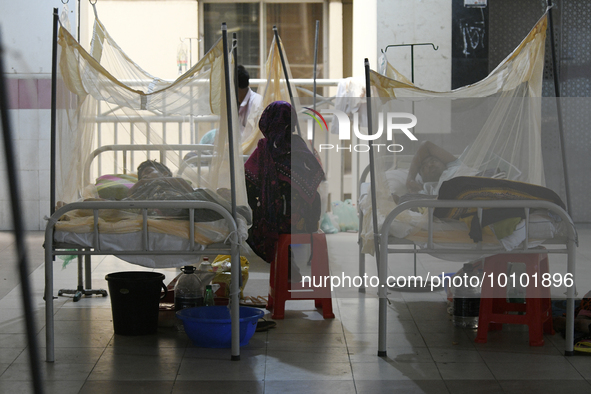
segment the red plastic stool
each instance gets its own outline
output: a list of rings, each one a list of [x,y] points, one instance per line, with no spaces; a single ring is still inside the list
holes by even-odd
[[[268,302],[266,308],[271,311],[273,319],[284,319],[285,303],[288,300],[314,300],[316,309],[321,307],[324,319],[331,319],[335,317],[332,308],[331,290],[330,288],[328,252],[326,238],[324,233],[315,233],[311,234],[281,234],[278,240],[277,255],[270,268],[270,284]],[[312,244],[311,270],[312,284],[308,282],[290,283],[289,278],[289,245]],[[324,283],[326,281],[327,286],[315,287],[314,284]]]
[[[529,346],[544,346],[543,334],[554,334],[552,323],[552,312],[549,287],[544,287],[542,283],[542,275],[549,272],[547,253],[540,254],[500,254],[486,258],[484,264],[484,271],[485,275],[483,279],[477,336],[474,342],[481,343],[486,343],[488,330],[502,330],[502,324],[524,324],[529,326]],[[506,276],[508,283],[513,283],[513,278],[507,275],[508,262],[525,264],[528,283],[526,289],[526,303],[511,303],[507,301],[507,286],[501,287]],[[526,277],[522,274],[515,277],[515,283],[525,285]],[[523,312],[519,314],[512,314],[508,312]],[[519,277],[523,278],[521,283]]]

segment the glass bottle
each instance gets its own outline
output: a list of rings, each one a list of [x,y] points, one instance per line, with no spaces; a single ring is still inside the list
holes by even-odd
[[[213,290],[211,285],[207,285],[205,290],[204,301],[204,305],[207,306],[211,306],[215,305],[214,296]]]

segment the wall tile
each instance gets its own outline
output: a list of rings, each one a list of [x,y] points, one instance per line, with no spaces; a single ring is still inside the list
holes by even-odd
[[[17,142],[18,156],[18,170],[39,170],[39,144],[38,140],[34,139],[22,139]]]

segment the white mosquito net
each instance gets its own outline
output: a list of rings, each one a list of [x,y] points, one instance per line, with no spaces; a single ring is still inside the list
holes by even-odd
[[[235,172],[236,205],[248,207],[244,177],[243,161],[239,133],[234,131],[233,146],[235,167],[230,169],[230,157],[222,40],[218,41],[200,61],[174,81],[168,81],[151,75],[131,60],[111,37],[100,20],[96,16],[90,54],[86,51],[64,27],[59,29],[59,50],[58,59],[56,199],[67,203],[90,196],[88,186],[94,184],[97,176],[108,174],[124,174],[135,170],[140,163],[147,159],[156,159],[170,168],[173,174],[187,179],[193,186],[218,191],[230,188],[230,172]],[[198,152],[207,156],[207,168],[184,165],[184,157],[193,150],[174,145],[196,144],[204,134],[213,129],[217,129],[215,143]],[[110,152],[111,145],[162,145],[169,147],[160,151],[139,150],[125,155],[121,152]],[[234,130],[238,130],[236,96],[231,94],[231,119]],[[92,160],[95,150],[100,148],[107,152]],[[233,76],[230,76],[230,92],[234,92]]]
[[[441,183],[456,176],[492,176],[545,186],[542,158],[541,129],[541,97],[547,18],[545,13],[516,49],[509,55],[484,79],[471,85],[445,92],[430,91],[413,85],[388,63],[384,76],[372,71],[370,75],[372,90],[372,128],[377,136],[383,130],[379,138],[364,143],[382,144],[379,150],[374,147],[375,163],[377,214],[380,227],[386,215],[397,205],[392,195],[402,196],[407,193],[406,180],[408,164],[422,142],[430,141],[459,158],[462,168],[446,179],[442,178],[437,182],[426,182],[420,193],[436,195]],[[365,210],[363,233],[366,251],[373,253],[373,230],[371,223],[371,202],[369,197],[360,201],[361,208]],[[417,123],[407,135],[399,128],[388,134],[389,122],[386,113],[403,113],[389,121],[398,124],[409,124],[410,118],[402,119],[408,114],[415,114]],[[419,228],[427,222],[424,214],[406,212],[397,219]]]
[[[277,44],[276,38],[273,37],[264,70],[264,77],[267,81],[259,87],[257,91],[263,98],[262,105],[255,111],[250,112],[247,122],[251,123],[254,131],[243,141],[242,146],[244,154],[250,154],[256,149],[258,141],[264,137],[258,126],[259,119],[264,109],[270,104],[275,101],[285,101],[290,102],[290,98],[284,71],[279,52],[279,46],[285,55],[285,52],[280,37]],[[285,66],[288,78],[292,79],[291,73],[288,61],[284,54]]]

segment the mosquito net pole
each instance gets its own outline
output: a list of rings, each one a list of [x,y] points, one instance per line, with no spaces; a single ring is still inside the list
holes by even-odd
[[[34,392],[39,394],[44,392],[42,384],[41,373],[39,362],[39,352],[36,337],[37,332],[33,315],[33,310],[31,296],[32,292],[29,279],[28,262],[24,237],[23,218],[20,200],[18,179],[16,175],[15,154],[14,154],[12,137],[8,112],[8,104],[4,73],[4,48],[2,44],[2,38],[0,35],[0,110],[4,144],[5,159],[9,184],[15,240],[17,248],[18,258],[18,268],[21,284],[26,326],[26,333],[28,345],[29,364],[33,382]],[[57,9],[54,9],[54,15],[57,15]]]
[[[301,136],[301,134],[294,98],[289,80],[289,78],[283,52],[280,45],[278,31],[276,26],[273,26],[274,35],[282,66],[290,99],[292,107],[292,115],[294,118],[296,129],[299,136]]]
[[[232,45],[232,49],[234,62],[234,76],[235,92],[237,100],[238,100],[239,94],[238,74],[237,70],[238,64],[237,41],[237,33],[233,33]],[[240,106],[240,102],[237,101],[238,105],[239,106]]]
[[[318,44],[319,28],[319,22],[317,19],[315,29],[315,40],[314,53],[313,76],[313,108],[316,112],[316,105],[317,71]],[[312,146],[314,146],[315,130],[315,122],[312,122]]]
[[[234,142],[232,118],[232,105],[230,71],[228,46],[227,25],[223,22],[222,27],[224,70],[224,74],[226,101],[226,112],[227,118],[230,170],[231,205],[232,215],[237,222],[236,203],[236,183],[234,170],[236,164],[234,158]],[[231,275],[230,292],[231,296],[230,303],[231,327],[231,360],[240,360],[240,333],[239,310],[239,294],[240,280],[238,279],[241,275],[240,255],[236,256],[232,253]],[[232,245],[232,251],[238,251],[234,242]]]
[[[370,181],[372,209],[372,215],[374,238],[375,257],[377,262],[378,274],[380,281],[379,296],[378,351],[378,356],[382,357],[386,356],[386,331],[387,307],[386,290],[384,286],[385,270],[380,267],[381,263],[379,245],[380,239],[378,231],[376,190],[375,163],[373,148],[370,147],[369,151],[370,171]],[[365,63],[366,97],[368,129],[368,135],[373,135],[371,97],[370,67],[368,59],[366,57]]]
[[[566,157],[566,153],[564,133],[560,100],[560,89],[556,56],[554,34],[552,10],[553,6],[551,0],[548,0],[548,17],[550,33],[550,41],[552,60],[553,77],[556,101],[557,109],[557,117],[560,143],[564,177],[566,199],[567,201],[567,211],[570,216],[572,216],[572,209],[570,197],[570,189],[568,175],[568,167]]]
[[[56,196],[56,141],[57,137],[56,130],[56,121],[57,69],[57,52],[58,48],[57,39],[59,18],[58,13],[58,9],[54,7],[53,18],[53,31],[52,58],[51,105],[50,122],[51,120],[50,133],[50,157],[51,161],[50,166],[50,213],[53,214],[55,210]]]

